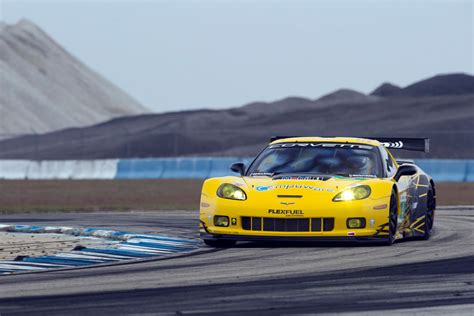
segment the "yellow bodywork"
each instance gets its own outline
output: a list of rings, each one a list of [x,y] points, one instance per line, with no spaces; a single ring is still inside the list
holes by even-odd
[[[229,176],[209,179],[203,183],[200,208],[201,233],[214,235],[294,237],[358,237],[387,236],[386,226],[389,215],[390,196],[395,183],[392,178],[357,178],[333,177],[326,180],[311,180],[289,179],[275,180],[269,177],[252,176],[252,177]],[[242,222],[242,217],[281,218],[334,218],[334,228],[329,231],[272,231],[243,229]],[[299,138],[288,138],[275,141],[271,144],[287,142],[321,142],[362,144],[374,146],[380,146],[379,141],[364,139],[350,138],[297,137]],[[342,191],[352,186],[362,184],[370,186],[371,192],[369,197],[361,200],[333,202],[333,198]],[[222,183],[228,183],[239,187],[245,192],[247,199],[243,201],[227,199],[218,197],[216,193]],[[347,228],[347,218],[362,218],[366,218],[366,228]],[[231,221],[228,227],[218,227],[214,225],[214,219],[216,215],[228,216]]]

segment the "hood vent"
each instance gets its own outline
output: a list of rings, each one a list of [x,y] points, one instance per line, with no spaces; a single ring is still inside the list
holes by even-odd
[[[301,198],[304,196],[300,195],[277,195],[278,198]]]

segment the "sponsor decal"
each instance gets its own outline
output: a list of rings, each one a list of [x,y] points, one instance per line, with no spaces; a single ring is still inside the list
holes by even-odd
[[[334,148],[347,148],[366,149],[370,149],[374,147],[367,145],[356,144],[346,143],[277,143],[279,144],[274,144],[269,146],[268,148],[292,148],[296,147],[311,148],[323,147]]]
[[[291,189],[303,189],[321,192],[335,192],[335,190],[330,188],[323,188],[310,185],[296,184],[280,184],[282,185],[261,186],[257,186],[255,189],[260,192],[264,192],[276,189],[290,190]]]
[[[299,181],[306,180],[315,180],[324,181],[329,179],[333,176],[304,176],[298,175],[300,176],[292,175],[278,176],[280,175],[274,176],[274,173],[253,173],[249,175],[251,176],[260,177],[260,176],[273,177],[274,180],[301,180]]]
[[[292,205],[296,203],[294,202],[280,202],[280,204],[285,205]]]
[[[279,215],[287,215],[300,216],[304,215],[304,214],[303,210],[293,210],[275,209],[269,209],[268,212],[268,214]]]
[[[313,176],[283,176],[282,175],[281,180],[326,180],[327,177]]]
[[[382,145],[387,148],[397,148],[399,149],[404,147],[404,143],[401,141],[397,141],[395,142],[382,142]]]

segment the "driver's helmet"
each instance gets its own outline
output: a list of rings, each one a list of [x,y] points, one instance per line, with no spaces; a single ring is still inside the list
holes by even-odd
[[[346,167],[349,173],[355,175],[359,174],[360,175],[364,175],[371,174],[372,170],[372,163],[368,156],[364,156],[358,155],[356,156],[350,156],[346,157],[345,161]]]

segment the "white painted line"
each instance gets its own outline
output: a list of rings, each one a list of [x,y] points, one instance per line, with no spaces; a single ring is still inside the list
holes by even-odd
[[[152,239],[138,238],[133,238],[126,241],[129,243],[138,243],[143,242],[152,244],[165,245],[175,246],[182,247],[189,247],[189,243],[176,242],[164,241]]]
[[[174,251],[157,250],[159,249],[141,247],[137,246],[124,245],[120,245],[119,247],[118,245],[118,249],[123,250],[131,250],[144,253],[166,254],[174,253],[172,252]]]
[[[67,265],[57,264],[44,263],[17,261],[10,260],[6,260],[4,261],[0,261],[0,264],[10,264],[20,266],[33,266],[49,268],[52,267],[60,267],[65,266]]]
[[[137,257],[130,256],[120,255],[101,253],[92,252],[82,251],[74,251],[73,254],[75,253],[80,254],[93,256],[98,257],[122,260],[124,260],[136,258]],[[111,248],[107,248],[106,250],[107,250]]]
[[[107,262],[118,261],[122,259],[105,258],[100,256],[88,255],[79,254],[71,253],[59,253],[54,256],[56,256],[65,258],[87,259],[96,260],[107,261]]]

